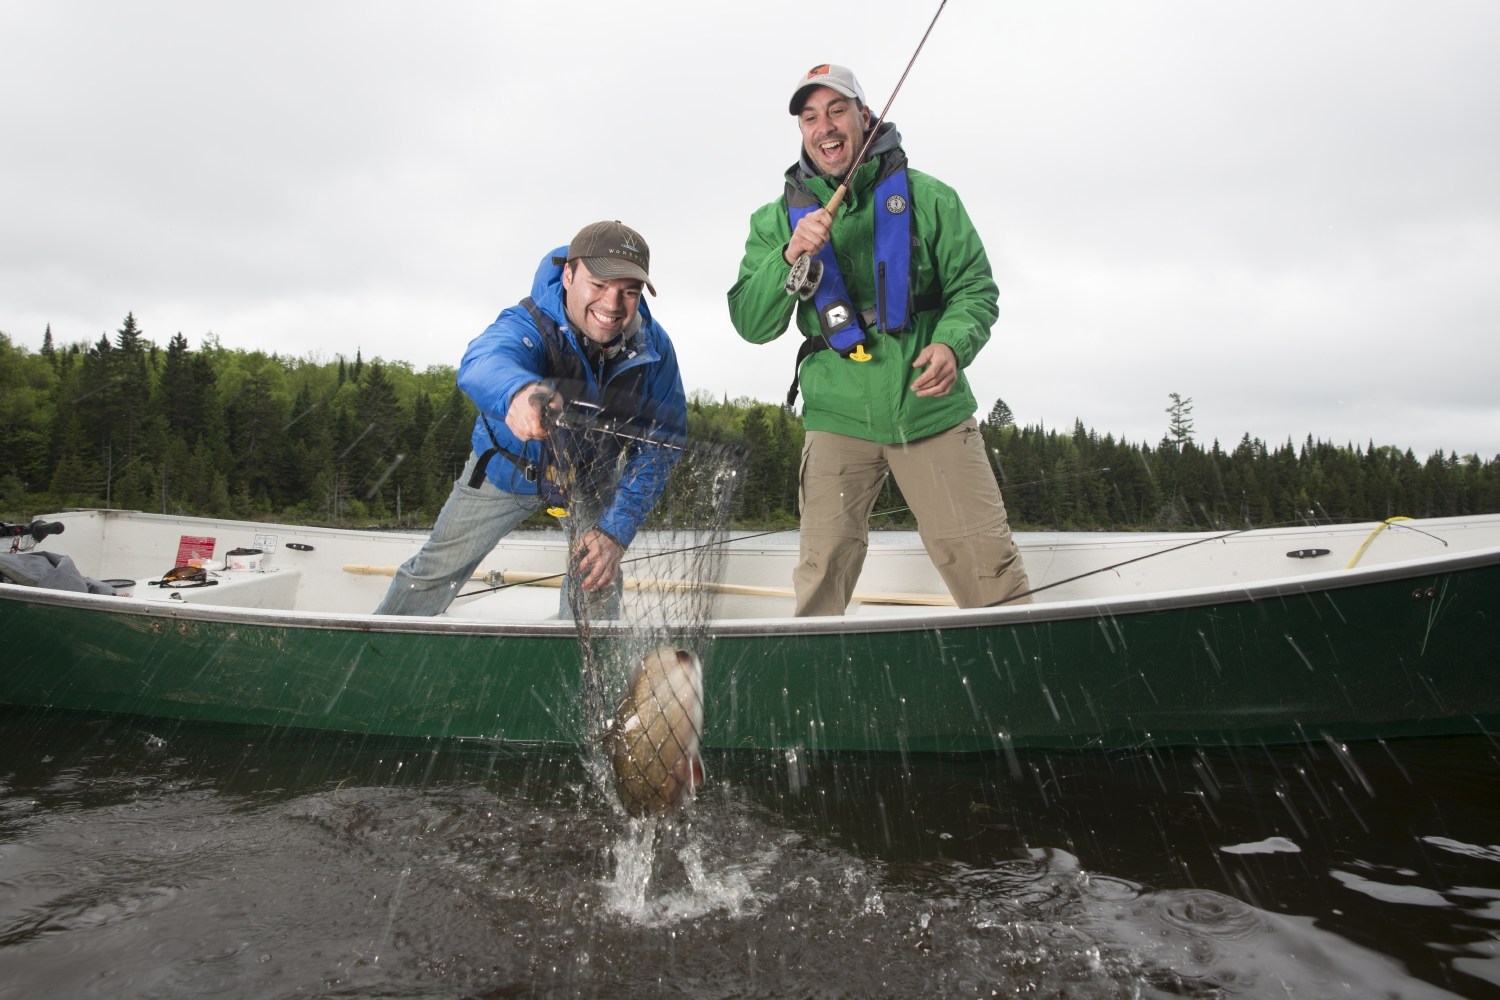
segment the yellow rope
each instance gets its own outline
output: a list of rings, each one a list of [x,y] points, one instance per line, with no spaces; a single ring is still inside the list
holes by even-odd
[[[1411,520],[1409,516],[1396,516],[1387,519],[1374,529],[1361,545],[1345,568],[1352,569],[1376,537],[1389,526],[1395,522]]]

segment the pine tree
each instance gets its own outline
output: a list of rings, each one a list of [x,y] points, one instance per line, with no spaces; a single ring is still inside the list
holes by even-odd
[[[1003,399],[997,398],[990,411],[985,423],[994,428],[1013,426],[1015,422],[1011,409]]]
[[[1179,393],[1173,392],[1168,395],[1172,402],[1164,412],[1168,413],[1170,418],[1168,432],[1164,442],[1180,450],[1193,440],[1192,398],[1184,399]]]
[[[395,495],[388,478],[403,460],[396,458],[399,453],[397,446],[404,434],[404,421],[393,386],[387,378],[382,364],[373,361],[367,368],[363,382],[359,386],[354,405],[357,441],[352,444],[345,465],[353,492],[366,501],[373,501],[379,506]]]
[[[158,384],[156,411],[164,420],[172,434],[189,442],[195,441],[203,432],[208,405],[206,395],[213,383],[204,384],[205,368],[197,363],[186,338],[179,331],[169,342],[163,361]]]

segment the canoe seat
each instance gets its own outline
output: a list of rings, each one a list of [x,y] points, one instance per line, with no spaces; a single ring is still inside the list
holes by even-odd
[[[293,610],[302,572],[297,569],[279,568],[262,571],[219,571],[210,573],[213,585],[176,588],[150,586],[147,580],[137,581],[132,599],[156,603],[212,605],[230,607]]]

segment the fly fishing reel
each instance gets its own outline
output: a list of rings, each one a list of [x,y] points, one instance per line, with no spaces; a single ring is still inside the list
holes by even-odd
[[[787,295],[795,295],[803,301],[810,299],[816,291],[823,276],[824,264],[808,254],[802,254],[794,264],[784,286]]]

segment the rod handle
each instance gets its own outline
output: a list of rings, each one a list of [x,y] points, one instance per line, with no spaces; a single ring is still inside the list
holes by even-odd
[[[788,295],[796,295],[805,300],[811,298],[821,280],[822,273],[821,266],[814,272],[810,255],[803,252],[794,264],[785,285],[785,290]],[[847,191],[848,183],[847,179],[837,187],[825,208],[835,217]]]
[[[832,216],[836,216],[848,189],[848,183],[846,178],[836,189],[825,208]]]

